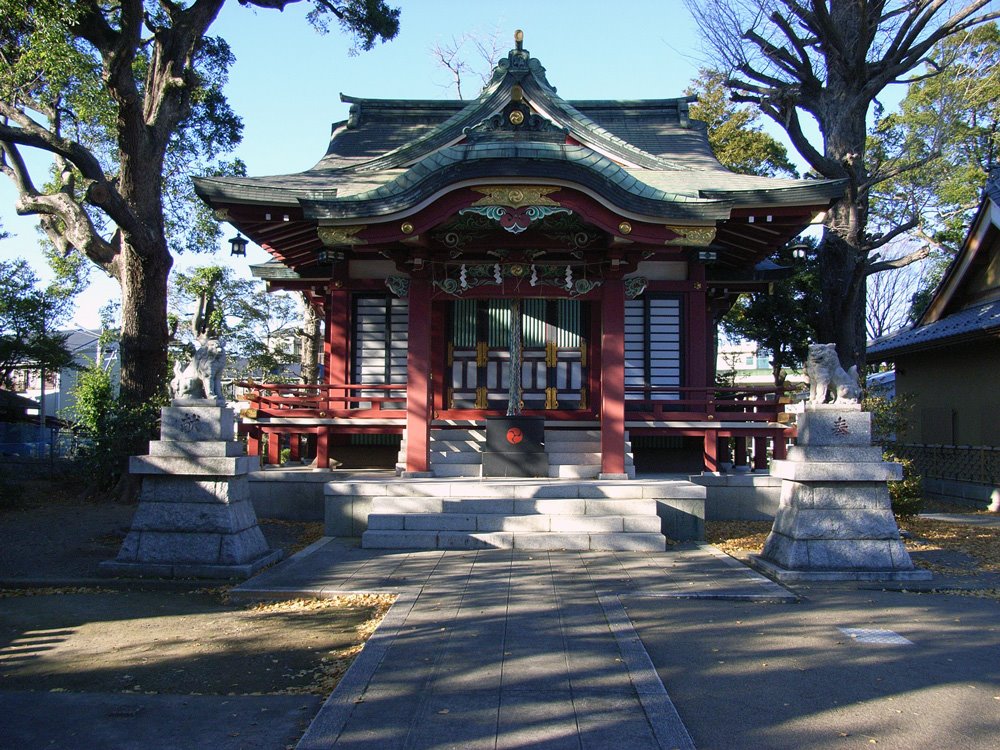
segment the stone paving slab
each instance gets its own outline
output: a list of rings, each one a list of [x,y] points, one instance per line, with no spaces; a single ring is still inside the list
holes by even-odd
[[[394,551],[361,549],[348,540],[326,540],[233,590],[243,596],[331,595],[345,591],[397,592],[399,598],[300,741],[298,748],[495,748],[536,746],[550,748],[694,748],[693,744],[629,619],[620,597],[795,599],[788,591],[705,545],[684,545],[667,552],[555,552],[526,550]]]

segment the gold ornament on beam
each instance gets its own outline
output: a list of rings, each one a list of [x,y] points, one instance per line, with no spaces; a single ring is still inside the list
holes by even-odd
[[[367,228],[365,224],[356,226],[345,226],[319,227],[317,231],[319,237],[325,246],[351,246],[367,244],[366,240],[355,236]]]
[[[663,244],[670,245],[697,246],[707,246],[713,241],[716,235],[716,227],[694,226],[683,226],[665,225],[666,229],[678,235],[675,239],[668,240]]]
[[[559,206],[558,202],[548,197],[549,194],[557,192],[562,188],[556,187],[529,186],[494,186],[474,187],[473,190],[485,196],[470,205],[477,206],[493,206],[497,205],[515,208],[526,206]]]

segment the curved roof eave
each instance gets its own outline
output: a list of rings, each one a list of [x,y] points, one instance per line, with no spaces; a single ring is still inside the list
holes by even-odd
[[[319,220],[349,220],[396,215],[409,210],[415,210],[434,194],[446,192],[449,186],[476,180],[508,179],[555,182],[579,186],[583,192],[597,195],[624,212],[659,219],[698,221],[724,220],[729,217],[733,202],[727,199],[707,199],[665,192],[642,183],[613,162],[582,147],[574,147],[589,152],[589,157],[577,159],[555,158],[552,151],[539,149],[539,153],[506,154],[498,148],[494,157],[469,159],[445,151],[439,152],[392,181],[371,191],[327,200],[301,198],[299,202],[308,218]],[[497,147],[507,144],[488,144]]]

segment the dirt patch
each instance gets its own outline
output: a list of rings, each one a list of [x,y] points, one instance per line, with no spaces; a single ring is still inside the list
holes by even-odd
[[[914,555],[913,561],[916,566],[949,576],[976,576],[982,573],[1000,572],[1000,528],[970,525],[916,517],[898,520],[907,550]],[[771,521],[710,521],[705,524],[707,541],[733,557],[743,559],[749,554],[760,553],[772,526]],[[981,588],[967,595],[989,598],[1000,598],[1000,590],[993,588]]]
[[[115,557],[129,529],[137,506],[86,500],[79,486],[54,480],[7,480],[7,489],[14,488],[10,503],[0,505],[0,578],[11,580],[24,579],[71,579],[100,577],[98,563]],[[269,547],[283,549],[286,558],[323,536],[323,523],[317,522],[289,521],[261,518],[259,523]]]
[[[139,591],[110,592],[93,589],[2,590],[0,614],[0,678],[6,690],[24,690],[206,695],[329,694],[391,605],[391,595],[363,595],[247,605],[228,602],[222,590],[203,590],[181,593]]]
[[[707,521],[705,524],[706,540],[731,556],[740,557],[742,553],[760,553],[772,526],[772,521]]]
[[[900,528],[910,534],[911,538],[906,541],[907,547],[912,552],[950,551],[967,556],[977,570],[995,572],[1000,572],[1000,528],[969,525],[915,517],[900,520]],[[952,567],[964,567],[944,564],[928,564],[924,566],[939,572],[953,573]]]

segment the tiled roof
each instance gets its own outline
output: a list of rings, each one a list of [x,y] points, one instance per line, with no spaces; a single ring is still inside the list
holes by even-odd
[[[921,327],[906,329],[880,338],[869,344],[867,352],[871,359],[889,359],[906,352],[943,346],[959,340],[973,338],[986,335],[1000,335],[1000,299],[967,308]]]
[[[547,81],[542,64],[519,47],[498,63],[492,78],[477,99],[469,101],[381,100],[341,96],[352,105],[349,119],[335,126],[327,153],[312,169],[295,174],[248,178],[195,178],[196,191],[209,203],[256,203],[277,206],[303,206],[311,218],[342,219],[383,216],[412,208],[456,180],[521,176],[576,182],[599,193],[619,207],[656,218],[722,220],[735,205],[824,205],[842,193],[842,183],[831,181],[782,180],[731,173],[718,162],[709,147],[704,123],[690,122],[687,108],[693,97],[638,101],[565,101]],[[544,120],[546,132],[488,127],[497,114],[519,102]]]

